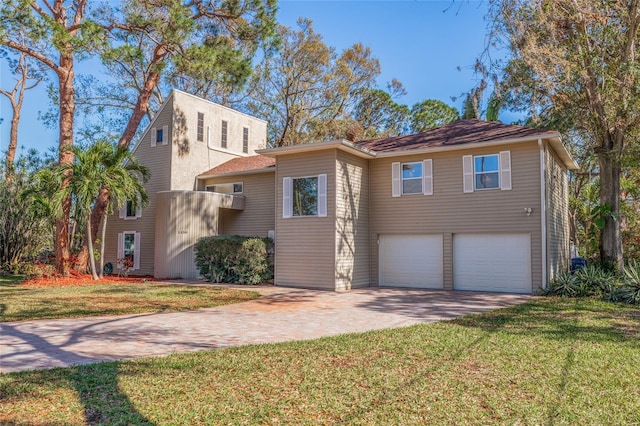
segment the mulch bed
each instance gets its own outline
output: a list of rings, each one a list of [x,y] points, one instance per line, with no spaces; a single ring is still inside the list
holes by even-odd
[[[71,271],[70,276],[66,277],[58,275],[34,277],[19,284],[20,286],[39,287],[54,287],[77,286],[85,286],[111,284],[138,284],[150,281],[157,281],[151,276],[128,276],[128,277],[113,275],[94,281],[90,274],[82,274],[76,271]]]

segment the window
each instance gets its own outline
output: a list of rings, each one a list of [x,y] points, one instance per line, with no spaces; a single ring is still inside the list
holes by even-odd
[[[317,176],[295,178],[287,177],[283,179],[283,217],[287,218],[292,217],[318,216],[321,217],[327,216],[327,199],[326,195],[327,187],[327,174],[321,174]]]
[[[422,183],[423,173],[422,166],[422,162],[417,162],[413,163],[402,163],[402,194],[420,194],[423,192]]]
[[[125,204],[120,210],[119,218],[127,220],[136,219],[142,216],[142,212],[139,204],[134,209],[134,204],[131,200],[127,200]]]
[[[226,194],[238,194],[243,193],[243,182],[236,183],[227,183],[211,185],[207,185],[204,189],[209,192],[214,192]]]
[[[399,197],[403,195],[421,194],[426,195],[433,195],[432,159],[426,159],[418,162],[400,163],[392,163],[392,197]]]
[[[159,143],[165,146],[168,142],[168,126],[166,125],[161,128],[152,127],[150,132],[151,136],[151,146],[154,147]]]
[[[118,246],[117,261],[119,269],[136,270],[140,268],[140,232],[127,231],[129,232],[123,232],[118,234]]]
[[[475,190],[494,189],[500,188],[499,175],[499,156],[496,154],[492,155],[474,156],[474,184]]]
[[[227,121],[222,120],[221,125],[221,147],[223,148],[227,148],[227,139],[228,125]]]
[[[202,113],[198,112],[197,117],[197,141],[201,141],[200,142],[204,141],[204,113]]]
[[[243,127],[243,153],[248,153],[249,131],[250,130],[246,127]]]
[[[502,151],[496,154],[478,155],[480,156],[465,155],[462,157],[463,161],[463,193],[470,193],[477,191],[489,190],[493,189],[508,190],[512,190],[511,179],[511,162],[510,151]]]

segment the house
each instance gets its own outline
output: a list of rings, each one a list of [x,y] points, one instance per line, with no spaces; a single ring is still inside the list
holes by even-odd
[[[136,212],[121,212],[122,219],[113,219],[108,239],[110,262],[131,252],[139,272],[161,277],[196,278],[192,245],[203,235],[231,234],[275,237],[275,281],[277,285],[336,290],[373,286],[428,288],[533,293],[544,287],[556,274],[569,268],[568,193],[567,170],[578,168],[556,132],[475,120],[463,120],[420,134],[358,142],[341,140],[275,148],[263,148],[267,123],[175,91],[134,151],[140,162],[151,167],[154,174],[148,189],[153,203],[137,217]],[[239,133],[224,138],[218,110],[226,112],[235,129],[247,126],[255,138],[243,144]],[[158,153],[152,141],[162,123],[165,127],[167,155]],[[199,124],[200,110],[205,111],[205,124]],[[205,127],[206,141],[198,141]]]

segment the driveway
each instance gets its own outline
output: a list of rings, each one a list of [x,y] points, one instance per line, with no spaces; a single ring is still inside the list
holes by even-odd
[[[238,304],[198,310],[172,313],[144,314],[124,316],[0,323],[0,372],[8,372],[69,366],[109,360],[118,360],[252,344],[270,343],[309,339],[348,333],[407,326],[415,324],[449,319],[466,314],[483,312],[525,302],[530,296],[487,293],[367,288],[342,293],[272,287],[250,287],[263,295],[255,300]]]

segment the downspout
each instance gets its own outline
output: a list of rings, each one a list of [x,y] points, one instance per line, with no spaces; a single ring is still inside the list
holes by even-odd
[[[542,276],[542,288],[546,290],[548,285],[547,284],[548,275],[547,274],[547,248],[546,203],[546,183],[545,148],[542,139],[538,139],[538,145],[540,149],[540,204],[541,228]]]

